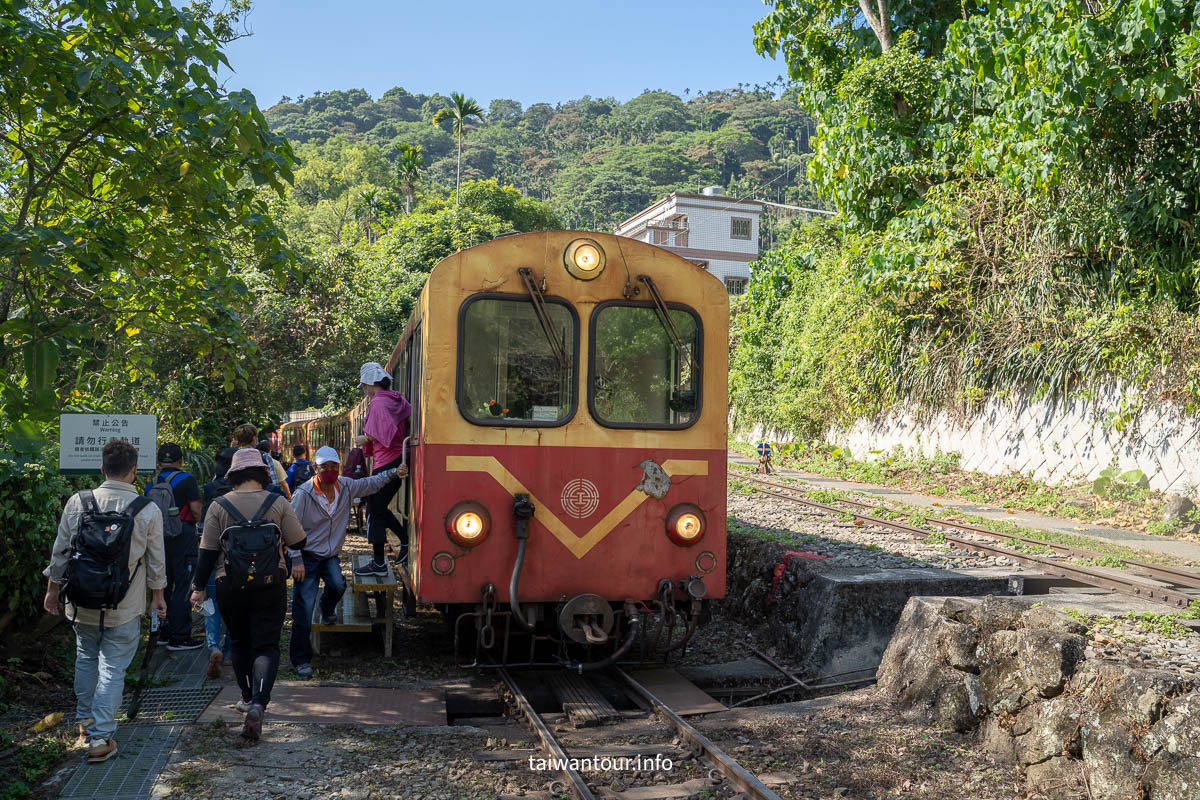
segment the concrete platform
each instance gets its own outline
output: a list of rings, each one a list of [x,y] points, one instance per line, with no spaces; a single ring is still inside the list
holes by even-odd
[[[803,589],[804,600],[809,609],[806,621],[799,633],[799,645],[804,649],[803,676],[819,676],[873,667],[878,664],[909,597],[925,595],[1007,595],[1010,570],[961,572],[931,568],[905,569],[839,569],[820,573]]]
[[[1169,555],[1200,564],[1200,543],[1186,541],[1111,527],[1093,525],[1084,522],[1060,519],[1024,511],[1009,513],[1002,508],[945,497],[936,497],[910,492],[898,487],[887,487],[819,475],[802,471],[776,467],[776,475],[806,482],[816,488],[849,492],[857,492],[875,497],[882,501],[927,508],[934,517],[940,512],[951,511],[1013,524],[1023,528],[1081,536],[1132,549]],[[756,467],[757,461],[731,452],[728,463]]]
[[[330,687],[310,684],[300,685],[277,683],[273,689],[271,701],[267,709],[268,720],[272,723],[341,724],[367,726],[395,725],[412,726],[443,726],[447,724],[444,692],[439,690],[415,690],[348,687]],[[241,697],[239,688],[229,685],[216,697],[199,719],[201,723],[222,720],[240,725],[244,716],[232,707]]]

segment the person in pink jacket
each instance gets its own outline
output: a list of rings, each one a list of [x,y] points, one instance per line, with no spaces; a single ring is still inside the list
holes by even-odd
[[[402,468],[403,444],[408,435],[411,406],[404,397],[391,389],[392,376],[377,362],[368,362],[360,368],[360,388],[370,400],[364,424],[364,435],[357,437],[356,444],[362,447],[365,456],[372,459],[373,475],[394,468],[400,469],[401,476],[407,472]],[[387,575],[384,552],[388,528],[397,534],[401,543],[400,561],[406,558],[408,545],[406,531],[388,507],[401,484],[393,481],[367,498],[367,535],[373,549],[373,560],[355,570],[357,575]]]

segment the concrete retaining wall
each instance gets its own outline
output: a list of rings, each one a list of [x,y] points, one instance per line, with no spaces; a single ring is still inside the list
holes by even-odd
[[[906,452],[932,456],[938,453],[960,453],[962,468],[992,474],[1023,473],[1054,485],[1094,478],[1113,461],[1123,470],[1140,469],[1149,479],[1152,488],[1195,497],[1200,486],[1200,419],[1185,417],[1178,408],[1144,408],[1131,413],[1130,395],[1115,387],[1098,393],[1094,400],[1073,399],[1057,405],[1029,398],[1012,401],[992,399],[977,413],[961,418],[943,412],[923,421],[904,411],[857,422],[848,428],[830,428],[822,438],[846,449],[857,459],[873,459],[902,446]],[[793,437],[786,432],[756,426],[749,440],[790,441]],[[1113,421],[1122,424],[1119,432]]]
[[[798,661],[802,674],[813,676],[872,669],[878,664],[909,598],[919,595],[944,594],[981,595],[1007,592],[1007,573],[982,575],[929,568],[887,569],[828,568],[823,561],[787,556],[789,549],[780,544],[735,534],[728,537],[728,578],[726,598],[721,601],[723,613],[734,618],[762,621],[768,637],[779,651]],[[776,567],[781,567],[777,584],[774,577]]]

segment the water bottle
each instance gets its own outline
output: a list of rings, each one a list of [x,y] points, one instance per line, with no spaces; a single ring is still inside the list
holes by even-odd
[[[214,600],[210,596],[201,604],[200,609],[203,615],[207,617],[212,616],[216,611]]]

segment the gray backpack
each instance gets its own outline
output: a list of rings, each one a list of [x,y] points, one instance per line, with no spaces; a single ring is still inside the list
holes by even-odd
[[[174,489],[177,484],[189,475],[185,472],[175,470],[157,475],[155,481],[148,486],[144,495],[161,510],[163,518],[164,539],[173,539],[183,534],[183,524],[180,518],[180,510],[175,501]]]

